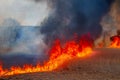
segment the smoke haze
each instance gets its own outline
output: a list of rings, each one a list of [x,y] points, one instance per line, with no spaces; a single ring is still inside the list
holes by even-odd
[[[45,2],[36,3],[32,1],[28,0],[0,0],[0,23],[2,23],[5,19],[10,18],[16,19],[19,23],[20,22],[21,25],[26,26],[37,26],[48,16],[50,11],[49,10],[48,5],[47,7],[47,2],[43,1]]]
[[[11,57],[9,57],[5,58],[4,56],[0,57],[0,59],[5,60],[3,61],[7,64],[13,63],[12,65],[17,63],[18,62],[23,63],[21,62],[27,61],[29,60],[29,61],[33,63],[35,59],[44,59],[46,55],[45,50],[47,50],[50,45],[48,44],[52,44],[53,41],[57,38],[63,39],[63,43],[65,39],[66,40],[72,39],[74,34],[78,34],[76,35],[80,36],[83,34],[90,33],[92,38],[95,40],[101,35],[102,31],[102,27],[100,23],[102,20],[103,16],[105,16],[109,11],[114,0],[64,0],[9,0],[7,3],[7,0],[1,0],[0,7],[0,15],[1,19],[0,20],[1,24],[0,31],[0,54],[4,53],[15,54]],[[30,55],[29,54],[33,56],[29,58],[25,55]],[[13,60],[14,56],[17,57],[15,61]],[[7,63],[8,60],[12,60],[11,61],[12,62]],[[23,56],[24,53],[25,57],[21,57]],[[25,59],[24,60],[24,61],[21,60]],[[33,59],[31,60],[28,59]]]

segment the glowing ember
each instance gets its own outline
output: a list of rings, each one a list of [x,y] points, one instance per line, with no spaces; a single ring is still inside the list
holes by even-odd
[[[110,48],[120,48],[120,36],[115,36],[111,37],[112,44],[111,42]]]
[[[51,50],[50,48],[49,54],[50,52],[50,57],[48,61],[44,62],[44,64],[42,66],[38,64],[35,66],[29,65],[25,65],[22,67],[16,66],[18,67],[13,66],[9,69],[3,69],[2,64],[0,67],[0,76],[4,76],[11,75],[20,74],[27,73],[38,72],[51,71],[56,69],[64,63],[65,61],[70,60],[76,57],[80,58],[85,57],[91,55],[92,52],[93,42],[90,37],[89,35],[85,35],[81,37],[80,41],[77,41],[79,42],[73,40],[71,41],[66,42],[62,47],[59,40],[56,40],[54,45],[53,46]]]

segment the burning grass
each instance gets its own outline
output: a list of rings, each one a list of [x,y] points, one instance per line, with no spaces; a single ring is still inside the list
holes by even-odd
[[[120,71],[120,49],[104,48],[100,48],[98,49],[94,49],[93,52],[94,52],[91,56],[82,58],[75,58],[64,63],[68,65],[66,66],[65,66],[59,71],[60,70],[49,72],[42,72],[26,74],[16,75],[5,77],[0,79],[6,80],[10,80],[8,79],[13,80],[80,80],[78,79],[85,80],[120,80],[120,75],[119,77]]]
[[[112,40],[110,47],[111,48],[120,48],[120,36],[119,35],[111,37],[111,42]]]
[[[89,35],[85,35],[81,36],[81,37],[79,41],[71,40],[72,41],[68,41],[63,45],[61,45],[60,40],[56,40],[54,43],[54,44],[50,50],[49,53],[50,56],[48,60],[43,63],[43,65],[41,65],[38,63],[37,62],[36,66],[26,64],[22,66],[24,67],[16,66],[11,66],[10,69],[4,69],[2,64],[0,64],[0,76],[7,76],[19,74],[31,73],[38,72],[46,72],[53,71],[61,67],[62,67],[62,65],[66,64],[66,62],[70,61],[68,60],[72,60],[76,58],[80,58],[78,59],[84,58],[88,56],[92,55],[93,51],[93,45],[94,47],[93,43],[94,44],[92,39],[91,39]],[[109,48],[113,47],[111,48],[120,48],[119,42],[120,44],[120,40],[119,36],[114,36],[116,37],[113,37],[111,45],[110,44]],[[100,68],[100,65],[102,69],[101,63],[102,61],[102,65],[103,63],[102,59],[98,57],[98,60],[96,61],[101,60],[98,62],[94,63],[94,67],[95,66],[99,68]],[[105,59],[104,61],[108,61],[107,64],[107,66],[112,66],[109,64],[111,64],[109,60],[110,59],[104,58]],[[114,61],[117,62],[119,62],[119,58],[118,61]],[[98,63],[100,64],[98,67]],[[85,61],[80,62],[82,63]],[[104,67],[106,64],[105,62]],[[97,55],[99,55],[98,52]],[[93,69],[95,68],[90,68]],[[91,66],[90,64],[89,66]]]
[[[91,55],[92,52],[93,42],[89,35],[85,35],[81,36],[81,37],[79,41],[72,40],[67,42],[62,46],[59,40],[56,40],[54,45],[52,47],[49,52],[50,54],[49,60],[43,63],[45,64],[42,65],[38,64],[35,66],[29,65],[25,65],[22,67],[17,66],[13,66],[9,69],[3,69],[2,64],[0,66],[0,76],[16,75],[17,74],[31,73],[36,72],[46,72],[55,70],[60,66],[63,64],[64,64],[64,62],[72,59],[76,57],[79,58],[86,57],[90,55]]]

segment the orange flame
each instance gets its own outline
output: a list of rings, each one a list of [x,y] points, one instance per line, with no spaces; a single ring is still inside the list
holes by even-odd
[[[38,64],[35,66],[29,65],[25,65],[22,67],[16,66],[18,67],[13,66],[9,69],[3,69],[2,65],[0,65],[0,76],[5,76],[19,74],[29,73],[36,72],[52,71],[56,69],[64,63],[65,61],[70,60],[76,57],[80,58],[85,57],[89,55],[91,55],[92,51],[93,43],[93,41],[91,40],[89,35],[86,35],[82,36],[79,42],[72,40],[67,42],[62,46],[61,47],[60,40],[56,40],[54,45],[53,46],[50,50],[49,53],[50,53],[50,57],[48,61],[43,64],[42,66],[39,64]]]
[[[120,36],[115,36],[111,37],[113,38],[111,43],[110,48],[120,48]]]

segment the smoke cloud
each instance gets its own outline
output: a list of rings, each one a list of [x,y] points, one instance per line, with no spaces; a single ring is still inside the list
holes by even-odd
[[[22,11],[24,12],[25,11],[26,14],[27,16],[24,16],[23,13],[19,13],[26,19],[21,18],[20,16],[18,17],[13,17],[5,20],[0,28],[0,40],[1,38],[0,45],[0,50],[6,51],[4,52],[13,54],[13,56],[8,56],[7,58],[3,56],[0,56],[0,59],[5,60],[3,61],[7,64],[11,64],[13,61],[13,64],[11,65],[18,63],[20,60],[20,63],[29,61],[34,64],[34,60],[39,59],[37,58],[43,59],[46,54],[45,54],[44,50],[46,50],[48,45],[50,44],[55,40],[53,39],[59,38],[64,40],[68,40],[73,38],[74,34],[76,34],[79,36],[81,36],[83,34],[90,33],[92,38],[95,40],[96,39],[101,35],[102,29],[102,28],[100,23],[103,16],[109,11],[110,7],[114,0],[69,0],[29,0],[29,2],[35,2],[34,4],[34,8],[39,3],[43,2],[47,2],[48,6],[49,6],[51,11],[47,13],[49,13],[49,15],[41,25],[41,19],[37,19],[41,16],[38,16],[33,18],[30,16],[32,15],[34,15],[35,15],[33,9],[33,8],[27,13],[27,9],[30,9],[28,8]],[[38,27],[28,26],[25,27],[20,24],[28,24],[32,22],[33,24],[36,24],[36,19],[38,23],[39,20],[39,25]],[[34,10],[39,12],[40,7],[36,7],[38,8]],[[12,60],[12,58],[16,58],[16,61]],[[15,12],[18,14],[15,8],[15,10],[12,11]],[[24,8],[22,6],[22,9],[20,7],[20,11]],[[29,58],[28,54],[32,55],[32,57],[30,56]],[[9,63],[6,61],[11,60]],[[22,54],[24,54],[25,57],[24,58]],[[31,15],[28,15],[27,14],[29,14],[30,11],[30,13]],[[33,22],[34,18],[35,20],[34,22]],[[3,50],[3,48],[6,49],[4,50]],[[28,0],[25,1],[28,2]],[[21,22],[22,20],[24,21],[22,22]],[[2,51],[1,51],[0,52],[2,53]],[[26,55],[27,53],[27,57]]]
[[[45,50],[47,48],[46,44],[42,40],[44,36],[41,35],[40,31],[40,27],[34,26],[21,26],[19,22],[14,19],[10,19],[12,18],[8,19],[6,19],[3,23],[1,28],[0,26],[0,61],[2,61],[5,65],[5,67],[10,67],[12,65],[17,65],[15,64],[20,65],[29,63],[34,64],[35,64],[37,60],[41,61],[44,60],[45,58],[45,53],[42,51]],[[44,59],[43,58],[44,56]]]
[[[28,26],[28,25],[31,26],[38,26],[44,19],[48,17],[50,11],[49,10],[48,5],[47,7],[47,2],[44,1],[39,3],[36,3],[30,0],[0,0],[0,23],[2,23],[5,19],[12,18],[17,20],[21,25]]]
[[[114,0],[82,0],[48,0],[52,6],[53,12],[44,23],[41,28],[41,33],[45,35],[46,36],[45,41],[48,44],[55,39],[58,38],[62,39],[63,37],[66,41],[66,39],[70,39],[72,38],[74,33],[75,33],[80,36],[81,35],[86,33],[90,33],[92,36],[92,37],[94,40],[100,36],[102,31],[102,26],[101,28],[100,22],[102,18],[109,10],[111,5]]]
[[[110,45],[111,41],[110,42],[110,37],[117,35],[117,30],[120,30],[120,0],[115,0],[115,1],[112,5],[108,14],[105,15],[102,19],[101,24],[103,29],[101,37],[96,40],[96,46],[100,46],[98,45],[101,44],[105,47],[108,47]]]

